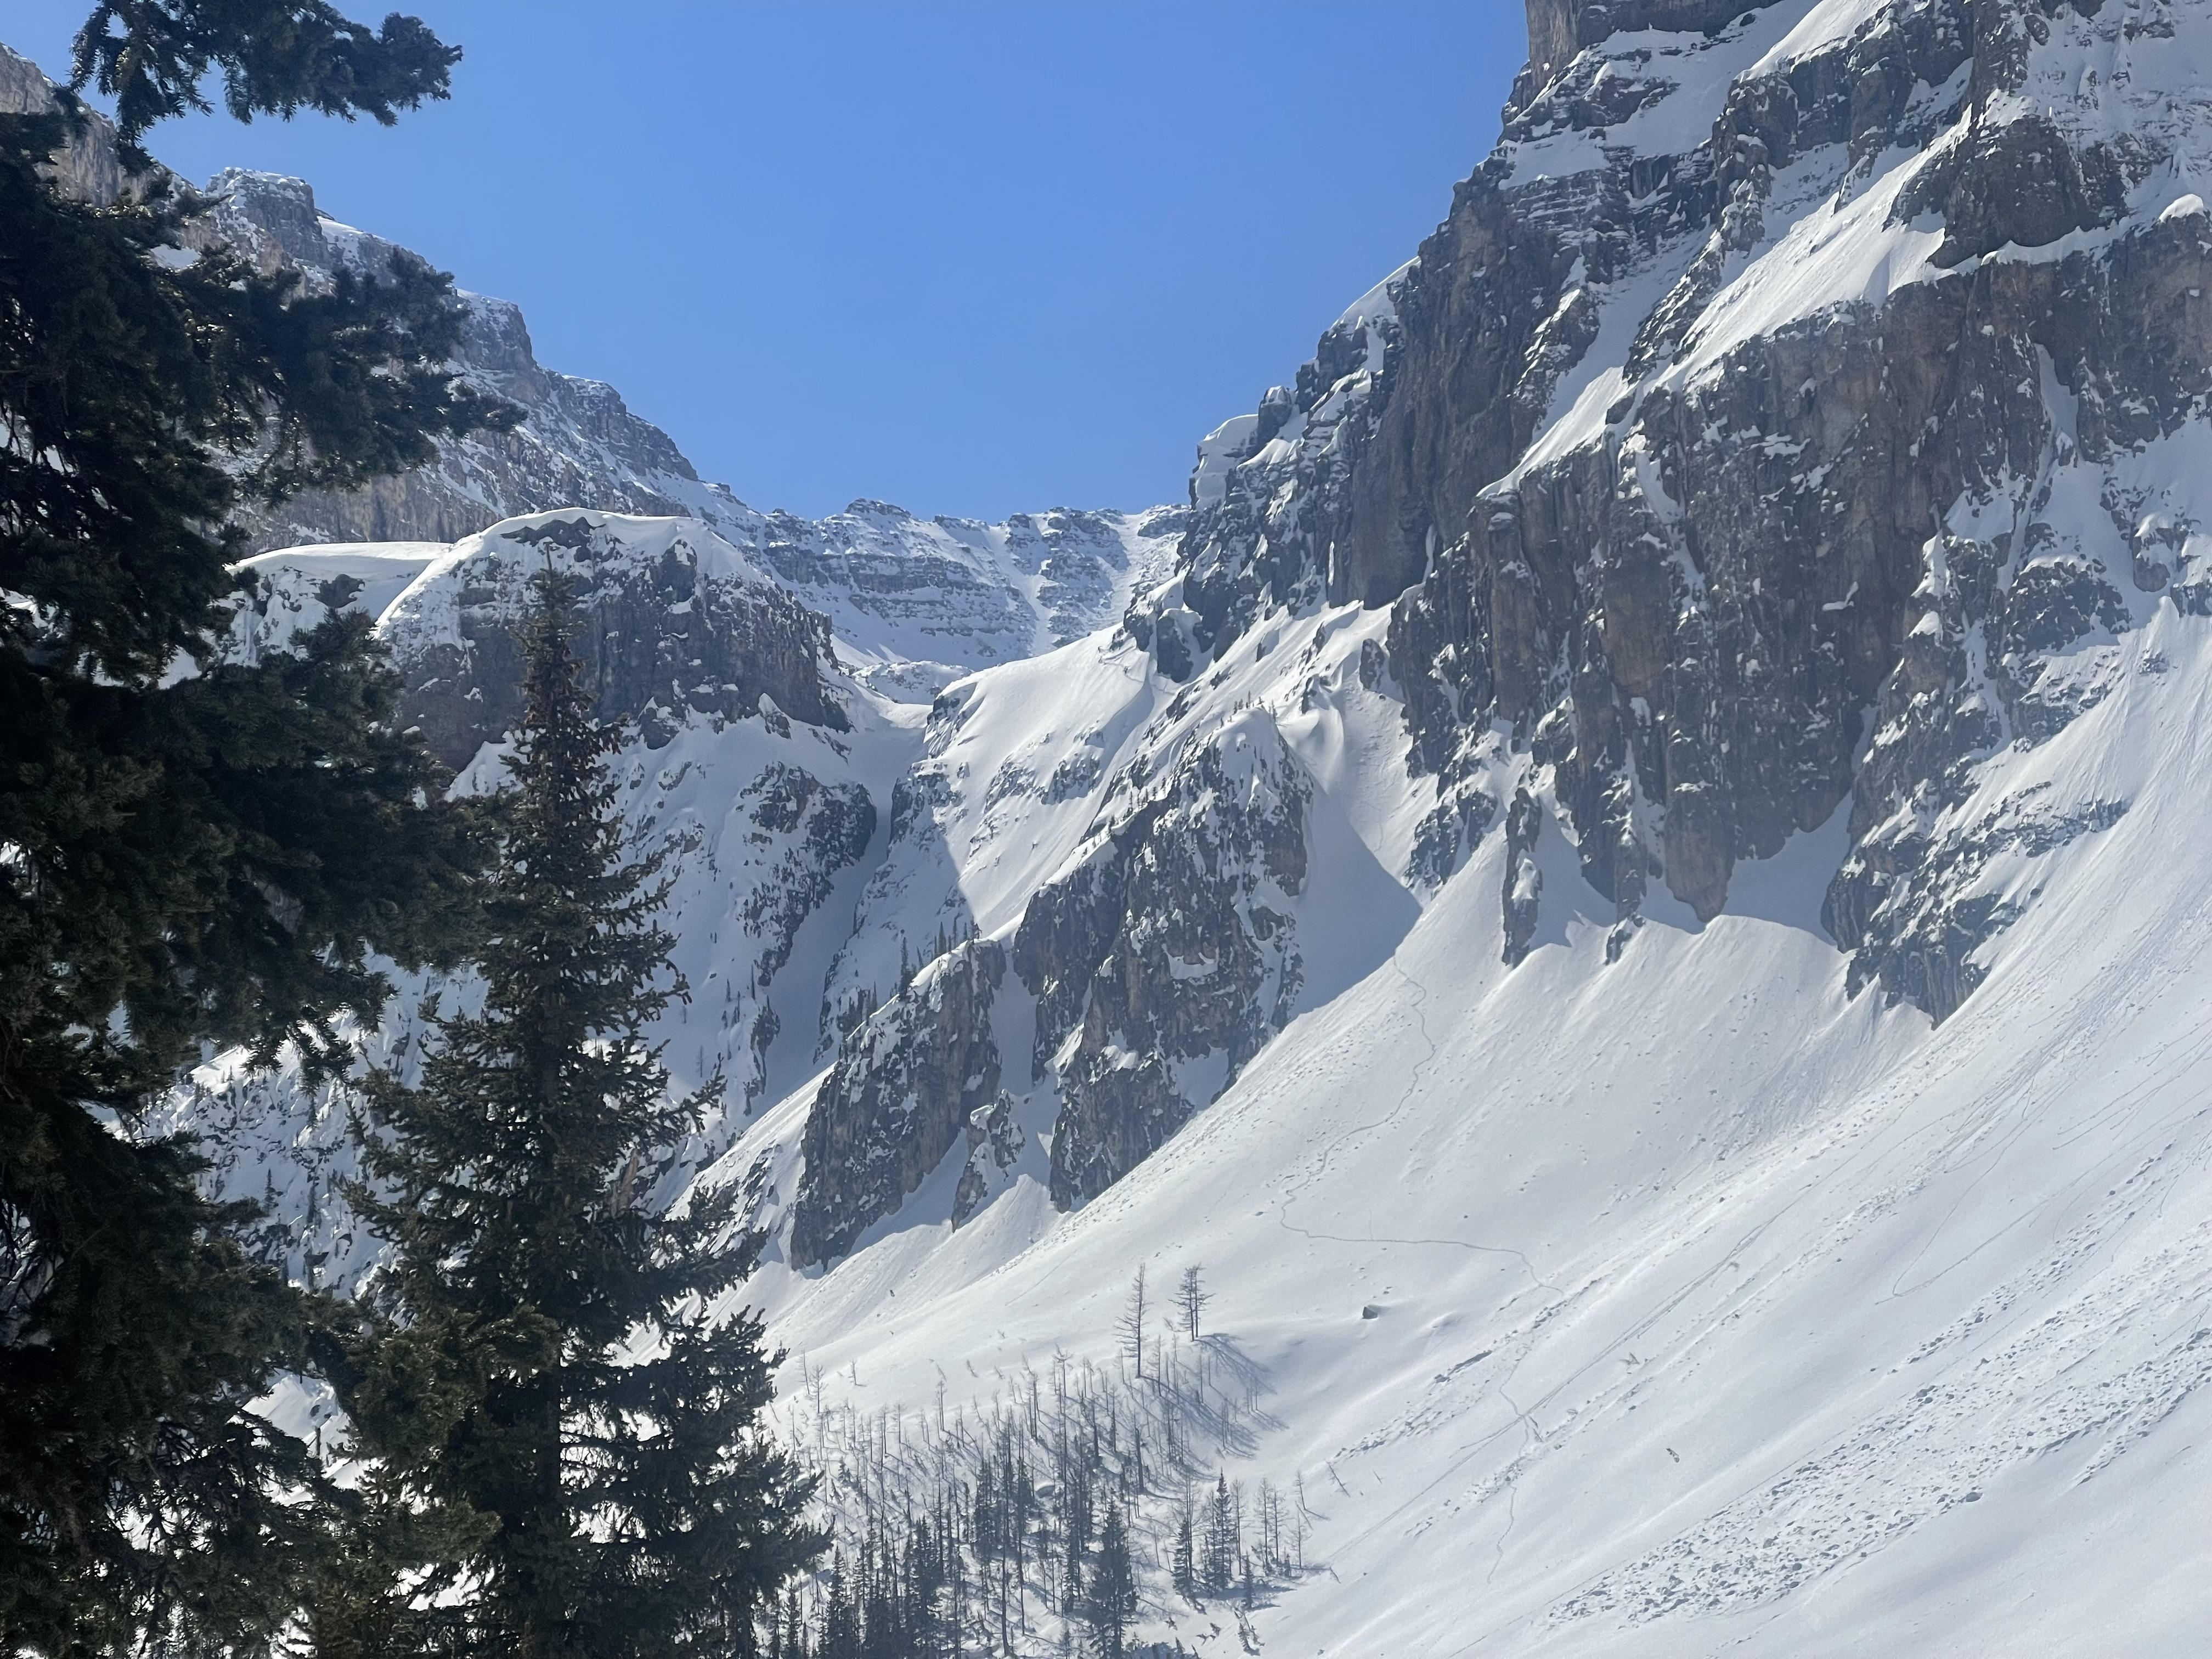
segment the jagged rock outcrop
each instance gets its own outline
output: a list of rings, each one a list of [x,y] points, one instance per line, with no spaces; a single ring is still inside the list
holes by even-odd
[[[706,526],[683,520],[644,520],[580,511],[508,520],[453,549],[422,551],[422,574],[381,612],[381,626],[407,684],[401,714],[447,765],[459,768],[512,727],[521,714],[520,659],[516,629],[533,570],[556,566],[574,576],[582,627],[576,639],[599,719],[637,723],[648,745],[658,746],[689,714],[725,722],[760,715],[843,731],[849,722],[823,678],[832,648],[826,621],[751,568]],[[305,549],[250,562],[260,579],[243,623],[255,640],[270,644],[319,619],[323,606],[349,603],[365,582],[345,569],[356,550],[321,556]]]
[[[964,940],[926,967],[847,1037],[842,1052],[817,1091],[800,1144],[805,1163],[787,1248],[794,1267],[810,1267],[846,1255],[869,1225],[895,1212],[959,1143],[971,1123],[981,1129],[1000,1101],[1001,1058],[992,1024],[993,1006],[1006,977],[1006,952],[994,940]]]
[[[743,836],[750,862],[763,872],[735,909],[742,935],[759,944],[743,990],[758,1009],[747,1039],[754,1063],[744,1081],[744,1097],[749,1112],[766,1088],[769,1051],[782,1030],[783,1018],[769,1000],[775,980],[788,963],[800,928],[831,896],[838,873],[863,858],[875,835],[878,815],[865,786],[854,780],[825,780],[791,762],[775,761],[763,767],[738,793],[738,803],[745,822]],[[801,986],[796,1008],[805,1014],[811,987]]]
[[[1201,653],[1243,629],[1268,605],[1309,607],[1339,585],[1339,544],[1346,533],[1346,494],[1375,430],[1374,410],[1388,405],[1399,333],[1395,275],[1358,300],[1332,325],[1291,387],[1271,387],[1255,414],[1233,418],[1202,441],[1189,488],[1194,516],[1178,551],[1179,582],[1165,599],[1142,596],[1127,620],[1140,641],[1150,645],[1159,633],[1162,665],[1180,676],[1190,672],[1194,659],[1183,641],[1184,625]]]
[[[1502,922],[1504,939],[1503,958],[1509,965],[1516,965],[1526,957],[1539,918],[1542,888],[1541,872],[1534,855],[1541,829],[1543,807],[1524,787],[1517,791],[1508,811],[1505,825],[1506,854],[1501,887]]]
[[[82,127],[68,134],[66,147],[54,157],[53,173],[69,193],[100,207],[111,204],[122,196],[130,180],[120,163],[112,125],[96,112],[84,107]],[[42,114],[58,107],[54,88],[37,66],[5,46],[0,45],[0,114]]]
[[[802,1265],[842,1255],[866,1227],[896,1210],[967,1133],[969,1159],[952,1200],[956,1221],[973,1213],[1048,1123],[1049,1165],[1036,1170],[1061,1208],[1086,1202],[1127,1173],[1224,1090],[1297,1010],[1309,978],[1297,919],[1314,878],[1309,835],[1313,784],[1266,714],[1247,710],[1189,741],[1166,744],[1157,768],[1138,758],[1112,775],[1043,780],[1004,767],[984,793],[986,811],[1013,797],[1096,801],[1091,827],[1059,870],[1028,896],[1016,924],[939,953],[873,1015],[856,1004],[824,1012],[847,1017],[836,1064],[811,1102],[803,1145],[805,1167],[792,1247]],[[960,816],[961,781],[945,763],[966,711],[948,702],[932,720],[932,757],[902,780],[893,806],[893,854],[926,852]],[[1030,1050],[1021,1060],[1003,1060],[993,1021]],[[1024,782],[1011,795],[997,784],[1018,773]]]
[[[1829,896],[1828,921],[1854,971],[1943,1016],[1977,980],[1971,953],[2008,904],[1969,893],[1972,848],[2006,833],[1996,820],[1956,821],[1979,758],[2057,731],[2111,674],[2097,653],[2148,613],[2148,592],[2187,605],[2191,526],[2163,512],[2156,452],[2212,397],[2207,218],[2192,192],[2187,70],[2160,52],[2188,3],[2119,9],[1926,0],[1855,9],[1659,3],[1607,8],[1534,0],[1530,65],[1515,88],[1500,147],[1458,191],[1445,225],[1361,313],[1366,355],[1350,374],[1346,325],[1332,329],[1300,386],[1208,441],[1182,582],[1130,617],[1165,670],[1189,675],[1270,605],[1391,604],[1390,672],[1405,695],[1413,764],[1442,787],[1418,857],[1438,879],[1525,787],[1558,802],[1588,880],[1630,923],[1659,885],[1703,919],[1725,908],[1732,871],[1849,804],[1854,850]],[[1508,957],[1534,928],[1508,884]],[[2057,803],[2057,821],[2094,827],[2110,805]],[[1334,398],[1325,430],[1298,422]]]
[[[1095,828],[1093,843],[1070,869],[1030,897],[1012,943],[1012,967],[1037,1001],[1032,1078],[1055,1076],[1061,1101],[1051,1141],[1051,1192],[1063,1207],[1093,1198],[1155,1150],[1199,1108],[1213,1100],[1291,1016],[1304,978],[1292,907],[1308,878],[1305,816],[1311,787],[1267,719],[1248,716],[1188,750],[1156,781],[1134,776]]]

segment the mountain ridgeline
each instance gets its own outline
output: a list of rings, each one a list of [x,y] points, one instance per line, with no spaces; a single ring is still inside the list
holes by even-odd
[[[325,568],[391,539],[445,544],[527,509],[441,576],[438,625],[414,602],[388,617],[417,722],[453,766],[502,732],[514,697],[506,623],[529,557],[569,541],[586,578],[603,706],[657,749],[685,719],[787,718],[836,733],[854,698],[925,695],[964,668],[1127,641],[1142,653],[1143,702],[1079,732],[1011,731],[984,686],[939,696],[911,760],[879,764],[873,805],[844,812],[813,892],[887,820],[890,833],[819,989],[821,1056],[862,1018],[888,1028],[840,1063],[817,1100],[797,1200],[799,1257],[830,1256],[904,1200],[962,1140],[1012,1146],[1018,1094],[1062,1206],[1095,1197],[1210,1101],[1310,998],[1297,931],[1316,794],[1339,793],[1278,730],[1267,672],[1227,702],[1220,690],[1239,650],[1320,618],[1297,695],[1364,703],[1396,798],[1352,840],[1414,898],[1433,894],[1492,835],[1513,849],[1492,949],[1517,961],[1545,926],[1538,839],[1556,834],[1611,914],[1614,957],[1662,900],[1706,921],[1726,909],[1732,872],[1846,811],[1850,847],[1823,910],[1853,979],[1947,1017],[1978,982],[1977,950],[2021,905],[1980,878],[1996,850],[2051,844],[2108,826],[2125,801],[1972,806],[1978,762],[2046,738],[2102,693],[2112,645],[2157,604],[2207,610],[2189,518],[2141,457],[2189,422],[2212,386],[2203,210],[2168,189],[2187,131],[2162,106],[2116,138],[2094,76],[2059,101],[2023,101],[2054,56],[2173,30],[2169,15],[1924,3],[1734,11],[1704,3],[1573,8],[1544,0],[1501,138],[1416,258],[1333,325],[1297,378],[1202,443],[1188,509],[927,526],[874,502],[817,526],[744,508],[603,386],[542,370],[514,307],[471,299],[466,366],[529,412],[520,429],[450,444],[436,465],[353,495],[302,498],[261,539],[345,544],[265,558],[278,608],[335,594]],[[370,268],[388,246],[320,216],[300,181],[233,173],[214,182],[212,224],[266,268]],[[1085,823],[977,904],[979,848],[1070,813]],[[604,518],[544,518],[565,503],[696,521],[690,542]],[[977,780],[966,725],[993,703],[994,771]],[[707,543],[744,565],[734,583],[699,564]],[[926,966],[981,926],[997,943]]]

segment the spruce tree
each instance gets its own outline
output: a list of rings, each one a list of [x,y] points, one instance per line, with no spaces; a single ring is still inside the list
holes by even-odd
[[[74,42],[73,84],[94,86],[114,99],[121,137],[136,159],[137,142],[149,126],[167,117],[210,107],[201,86],[210,72],[221,72],[227,111],[242,122],[261,113],[289,118],[303,108],[349,118],[362,112],[386,125],[425,99],[446,97],[450,69],[461,54],[439,40],[416,17],[389,14],[378,32],[352,21],[322,0],[100,0]]]
[[[755,1261],[757,1237],[730,1238],[733,1193],[659,1214],[649,1201],[661,1154],[698,1122],[719,1086],[674,1099],[659,1053],[640,1031],[675,996],[658,855],[630,860],[606,759],[619,734],[596,721],[574,650],[570,580],[549,568],[536,577],[525,640],[526,711],[513,756],[502,854],[486,885],[482,1011],[441,1018],[418,1087],[379,1074],[368,1092],[362,1208],[392,1249],[378,1300],[397,1328],[371,1346],[348,1401],[393,1502],[481,1519],[482,1543],[447,1565],[467,1593],[453,1613],[454,1638],[477,1651],[538,1659],[751,1653],[756,1614],[772,1615],[779,1587],[823,1544],[800,1514],[812,1486],[759,1431],[771,1366],[753,1315],[716,1319],[715,1310]]]
[[[1127,1631],[1138,1612],[1138,1598],[1123,1516],[1118,1505],[1109,1504],[1103,1528],[1097,1559],[1093,1569],[1090,1594],[1090,1618],[1103,1659],[1122,1659]]]
[[[415,261],[307,296],[291,276],[260,276],[218,247],[185,252],[185,211],[153,177],[108,209],[69,199],[43,171],[71,117],[0,116],[0,1652],[81,1655],[255,1647],[291,1609],[317,1532],[306,1449],[246,1409],[281,1369],[308,1366],[314,1310],[235,1242],[246,1210],[205,1200],[191,1147],[134,1133],[145,1104],[209,1043],[250,1042],[264,1059],[292,1039],[313,1064],[342,1060],[337,1016],[373,1017],[386,994],[371,950],[413,962],[448,953],[471,844],[430,759],[391,728],[398,687],[360,619],[328,623],[293,653],[243,664],[221,652],[240,541],[224,525],[241,494],[272,501],[307,484],[347,485],[426,459],[438,438],[512,417],[448,375],[461,322],[448,281]],[[380,117],[443,88],[418,24],[395,33],[381,80],[324,52],[297,53],[302,6],[134,0],[97,14],[80,61],[167,76],[173,93],[207,65],[233,65],[265,106],[360,109]],[[163,21],[191,30],[187,48],[161,44]],[[137,103],[134,134],[168,106]]]
[[[1204,1587],[1214,1595],[1226,1595],[1234,1581],[1237,1559],[1242,1548],[1241,1525],[1224,1473],[1218,1474],[1216,1488],[1209,1506],[1204,1537]]]
[[[1197,1563],[1192,1507],[1187,1497],[1180,1508],[1171,1559],[1171,1576],[1175,1589],[1188,1601],[1195,1601],[1197,1595]]]

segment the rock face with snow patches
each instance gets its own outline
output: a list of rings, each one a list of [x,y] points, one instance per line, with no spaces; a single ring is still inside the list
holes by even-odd
[[[825,619],[743,563],[717,535],[680,520],[644,520],[579,512],[507,521],[472,539],[386,614],[386,632],[408,682],[402,717],[420,726],[440,758],[459,768],[521,718],[521,666],[515,630],[532,570],[548,565],[574,574],[580,625],[576,643],[600,720],[635,723],[649,746],[659,746],[688,715],[724,723],[758,714],[842,732],[849,721],[823,678],[832,649]]]
[[[1420,767],[1445,787],[1431,840],[1463,847],[1488,830],[1510,789],[1536,781],[1561,811],[1585,877],[1632,930],[1655,884],[1708,919],[1726,906],[1731,872],[1851,801],[1854,854],[1830,896],[1829,924],[1868,978],[1943,1017],[1975,981],[1971,952],[2009,908],[1972,896],[1972,844],[2000,829],[1960,818],[1978,757],[2046,738],[2098,693],[2112,652],[2164,586],[2188,587],[2194,529],[2163,497],[2177,434],[2212,389],[2207,218],[2187,179],[2203,142],[2188,91],[2197,58],[2169,44],[2201,23],[2189,6],[1954,5],[1582,8],[1531,6],[1532,65],[1516,85],[1501,147],[1459,191],[1450,216],[1409,269],[1359,308],[1362,359],[1339,324],[1293,395],[1273,395],[1230,448],[1200,460],[1202,494],[1182,586],[1136,619],[1147,630],[1190,615],[1200,647],[1244,625],[1258,601],[1395,603],[1389,644]],[[1160,661],[1183,669],[1179,636],[1165,635]]]
[[[1140,784],[1141,769],[1123,774],[1129,787],[1108,803],[1072,868],[1047,883],[1030,901],[1013,942],[1015,970],[1037,1000],[1032,1078],[1056,1076],[1062,1102],[1051,1142],[1053,1198],[1067,1205],[1096,1196],[1162,1145],[1198,1108],[1209,1104],[1291,1015],[1304,982],[1293,903],[1308,878],[1304,816],[1312,785],[1264,716],[1235,722],[1183,750],[1164,776]]]
[[[969,941],[934,960],[848,1037],[838,1060],[819,1087],[803,1141],[804,1176],[794,1208],[789,1249],[793,1262],[804,1267],[847,1253],[868,1224],[895,1213],[964,1135],[1000,1103],[1001,1058],[992,1032],[993,1000],[1006,975],[1005,951],[992,941]]]

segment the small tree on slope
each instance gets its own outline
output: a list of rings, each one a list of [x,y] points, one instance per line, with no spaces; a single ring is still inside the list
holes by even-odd
[[[1123,1659],[1127,1630],[1138,1613],[1139,1602],[1124,1519],[1118,1505],[1109,1504],[1091,1588],[1091,1619],[1103,1659]]]
[[[823,1540],[799,1516],[812,1486],[760,1431],[770,1364],[752,1315],[715,1322],[713,1307],[753,1266],[758,1237],[716,1249],[731,1226],[729,1201],[703,1200],[684,1215],[654,1215],[647,1202],[657,1155],[696,1125],[718,1085],[688,1100],[672,1100],[659,1054],[639,1033],[671,998],[657,857],[629,863],[605,759],[616,736],[593,721],[572,649],[570,583],[550,570],[538,577],[525,641],[527,711],[514,757],[504,854],[490,883],[483,1012],[442,1020],[419,1088],[372,1079],[364,1159],[380,1189],[362,1195],[367,1213],[396,1249],[379,1299],[398,1328],[374,1345],[347,1395],[386,1497],[401,1507],[477,1519],[481,1543],[449,1565],[449,1583],[469,1586],[448,1636],[473,1650],[532,1659],[752,1653],[754,1622],[788,1575],[818,1555]]]

